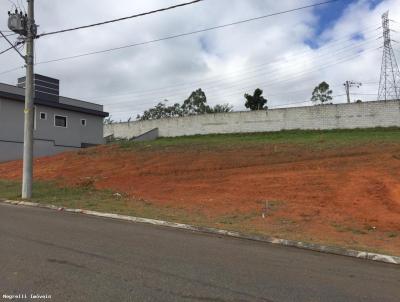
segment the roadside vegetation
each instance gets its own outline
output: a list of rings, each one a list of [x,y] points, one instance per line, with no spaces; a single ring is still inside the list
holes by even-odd
[[[192,145],[196,147],[200,145],[209,146],[221,145],[226,146],[240,144],[295,144],[312,145],[316,147],[325,147],[363,143],[396,143],[400,142],[400,128],[391,128],[354,129],[332,130],[312,130],[308,131],[300,130],[288,130],[276,132],[261,133],[231,134],[220,134],[204,135],[188,136],[172,138],[160,138],[154,141],[146,142],[135,142],[127,140],[119,140],[113,143],[119,144],[122,148],[140,146],[154,147],[167,146]]]

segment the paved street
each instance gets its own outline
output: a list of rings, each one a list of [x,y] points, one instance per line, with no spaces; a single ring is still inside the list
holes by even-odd
[[[195,233],[184,231],[47,210],[0,204],[0,302],[3,294],[32,294],[51,295],[51,301],[251,301],[378,301],[400,301],[400,267],[392,265],[277,246],[255,242]]]

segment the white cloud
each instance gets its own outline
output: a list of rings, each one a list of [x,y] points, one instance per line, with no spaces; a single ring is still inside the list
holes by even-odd
[[[399,0],[386,0],[371,10],[368,0],[359,0],[350,5],[334,26],[317,37],[315,35],[318,17],[312,9],[278,16],[228,28],[137,47],[56,63],[37,65],[36,72],[61,79],[62,95],[104,103],[114,117],[123,119],[137,114],[160,101],[167,99],[171,102],[182,102],[193,90],[201,87],[206,93],[211,104],[230,102],[238,110],[243,110],[243,94],[258,87],[263,88],[271,106],[300,102],[309,99],[313,87],[323,80],[328,81],[333,87],[334,95],[344,94],[342,83],[347,80],[352,80],[370,83],[379,82],[381,52],[375,49],[383,42],[375,39],[381,35],[381,30],[374,30],[380,26],[382,12],[390,10],[391,18],[400,22],[400,9]],[[163,13],[86,30],[40,38],[36,43],[37,59],[41,61],[150,40],[262,15],[312,3],[317,1],[216,0],[209,1]],[[54,1],[36,1],[36,18],[42,32],[105,20],[175,4],[183,1],[162,0],[140,1],[121,0],[112,2],[105,0],[92,1],[86,0]],[[12,52],[0,57],[1,71],[22,65],[21,59]],[[14,83],[23,70],[0,76],[0,81]],[[0,11],[4,12],[0,22],[6,26],[6,12],[10,7],[8,1],[0,0]],[[377,84],[368,84],[358,90],[363,93],[377,93]],[[320,49],[310,49],[305,40],[312,40],[323,45]],[[352,35],[364,32],[365,41],[349,41]],[[335,101],[344,101],[344,96],[339,96]],[[358,96],[367,100],[375,96]],[[5,41],[0,41],[0,47],[6,47]]]

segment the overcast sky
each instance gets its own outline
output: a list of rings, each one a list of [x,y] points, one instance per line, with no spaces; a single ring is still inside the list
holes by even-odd
[[[115,120],[133,117],[161,101],[167,100],[170,104],[183,101],[194,89],[203,88],[211,105],[219,103],[231,103],[235,110],[244,110],[244,93],[252,93],[256,87],[263,89],[270,107],[283,106],[307,105],[314,87],[323,80],[332,86],[335,102],[345,102],[343,83],[348,80],[365,83],[361,88],[354,88],[352,99],[373,100],[377,95],[382,53],[382,45],[381,14],[390,9],[391,20],[400,22],[400,0],[343,0],[338,3],[286,14],[230,27],[156,43],[58,62],[37,65],[34,72],[61,79],[61,95],[104,104]],[[151,40],[242,20],[316,3],[323,0],[206,0],[197,4],[153,15],[59,35],[43,37],[36,41],[36,63]],[[40,33],[121,17],[181,3],[186,0],[148,0],[144,1],[120,0],[36,0],[36,19]],[[26,0],[0,0],[0,29],[7,30],[7,11],[13,7],[12,1],[19,7],[26,6]],[[23,65],[21,58],[12,52],[0,56],[0,72]],[[25,74],[22,68],[16,71],[0,75],[0,82],[16,84],[17,78]],[[398,60],[400,60],[400,44],[394,44]],[[392,28],[400,31],[400,23],[391,22]],[[1,50],[7,48],[5,40],[0,38]],[[394,32],[392,37],[400,41],[400,34]]]

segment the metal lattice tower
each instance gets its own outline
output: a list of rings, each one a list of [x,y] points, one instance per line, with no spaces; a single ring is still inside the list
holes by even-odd
[[[382,61],[380,82],[378,96],[378,100],[400,100],[400,72],[392,46],[390,32],[391,32],[389,24],[389,12],[387,12],[382,15],[382,22],[384,42],[383,54]]]

